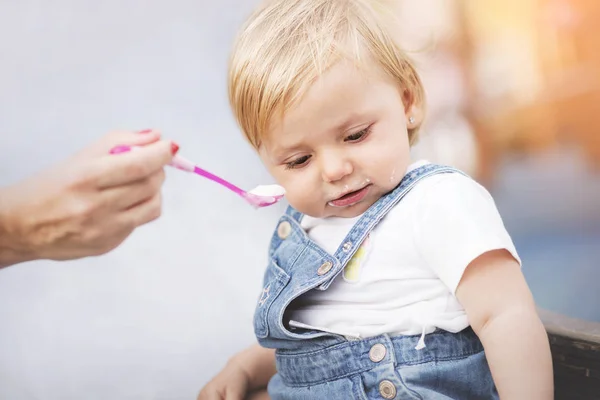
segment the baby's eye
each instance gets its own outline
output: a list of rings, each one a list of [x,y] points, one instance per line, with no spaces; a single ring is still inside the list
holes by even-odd
[[[368,127],[360,131],[350,135],[345,138],[344,141],[349,142],[357,142],[364,138],[369,132],[370,131],[370,127]]]
[[[298,158],[290,162],[286,163],[286,169],[292,169],[300,167],[305,164],[310,159],[310,155],[306,155]]]

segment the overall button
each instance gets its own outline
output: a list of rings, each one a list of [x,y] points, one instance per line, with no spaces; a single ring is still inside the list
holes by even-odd
[[[319,276],[323,275],[327,273],[332,269],[333,265],[330,261],[326,261],[318,268],[317,273]]]
[[[379,391],[381,395],[384,399],[394,399],[396,396],[397,391],[395,386],[391,381],[387,380],[384,380],[380,382],[379,387]]]
[[[371,361],[377,363],[381,361],[385,358],[386,354],[386,347],[382,344],[378,343],[378,344],[373,345],[369,353],[369,357]]]
[[[285,239],[290,235],[292,228],[291,229],[291,224],[287,221],[282,221],[279,225],[277,229],[277,233],[280,239]]]
[[[352,247],[352,243],[351,242],[347,242],[345,243],[344,243],[342,248],[344,252],[346,252],[350,251]]]

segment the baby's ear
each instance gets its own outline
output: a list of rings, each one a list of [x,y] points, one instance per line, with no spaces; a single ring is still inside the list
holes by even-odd
[[[423,99],[417,94],[412,90],[408,89],[404,89],[402,93],[402,100],[405,107],[405,112],[407,116],[411,111],[411,107],[423,108],[422,105]]]

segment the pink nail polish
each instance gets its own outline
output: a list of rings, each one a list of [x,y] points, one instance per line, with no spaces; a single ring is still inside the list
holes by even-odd
[[[145,130],[141,130],[136,133],[140,134],[146,134],[152,132],[152,129],[143,129]]]
[[[110,154],[118,154],[128,152],[132,149],[131,148],[130,146],[116,146],[110,150]]]
[[[171,145],[171,151],[174,156],[177,153],[179,149],[179,145],[174,142],[172,142]]]

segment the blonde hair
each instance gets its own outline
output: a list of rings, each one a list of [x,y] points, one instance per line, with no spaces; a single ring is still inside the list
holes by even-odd
[[[299,100],[304,92],[321,74],[338,61],[345,58],[358,64],[362,59],[361,54],[365,49],[369,59],[373,60],[398,83],[400,89],[404,91],[405,109],[409,109],[413,104],[424,107],[424,90],[420,79],[411,62],[394,40],[387,17],[392,15],[383,0],[271,0],[264,3],[248,20],[242,29],[234,46],[230,61],[228,82],[230,104],[241,129],[251,144],[258,149],[273,117],[277,114],[282,115]],[[416,139],[418,127],[409,129],[409,139],[412,145]]]

